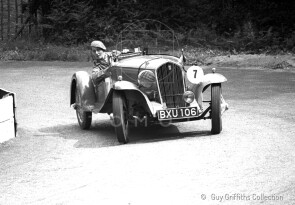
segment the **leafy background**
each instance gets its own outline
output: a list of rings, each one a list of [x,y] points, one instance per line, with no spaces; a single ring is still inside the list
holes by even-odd
[[[113,44],[120,30],[129,23],[135,21],[145,19],[153,19],[158,20],[169,26],[178,33],[178,36],[182,43],[203,46],[208,46],[223,47],[229,49],[244,50],[255,49],[253,50],[266,49],[293,49],[295,42],[295,4],[293,1],[261,0],[177,0],[78,0],[35,0],[35,8],[30,9],[31,13],[41,9],[41,23],[45,40],[51,42],[67,44],[78,44],[88,42],[93,39],[100,39],[109,44]]]
[[[87,50],[87,46],[91,40],[97,39],[101,40],[109,47],[114,45],[121,30],[131,23],[146,19],[151,19],[162,22],[174,30],[181,46],[194,52],[188,55],[197,55],[200,50],[207,55],[215,55],[221,53],[238,54],[242,53],[251,54],[275,54],[283,52],[295,52],[295,2],[285,0],[218,0],[28,0],[23,9],[24,13],[31,17],[30,22],[39,26],[38,35],[31,35],[26,39],[24,35],[15,41],[0,42],[3,51],[9,51],[20,59],[35,59],[40,53],[43,58],[61,59],[56,54],[56,50],[60,50],[62,59],[69,60],[79,59],[75,54],[77,50]],[[30,49],[30,54],[21,51]],[[80,55],[87,56],[86,52],[80,52]],[[41,52],[47,47],[46,54]]]

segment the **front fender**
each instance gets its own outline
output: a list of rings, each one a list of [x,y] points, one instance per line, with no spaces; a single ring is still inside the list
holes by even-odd
[[[74,74],[73,75],[71,80],[70,99],[70,105],[72,105],[75,103],[85,109],[87,109],[88,106],[94,105],[95,101],[95,92],[93,84],[90,76],[87,72],[83,71],[79,71]],[[76,91],[77,91],[80,93],[81,97],[81,102],[76,102]]]
[[[148,99],[147,95],[138,88],[138,86],[133,83],[126,81],[118,81],[114,83],[108,95],[105,103],[100,112],[112,112],[112,96],[114,91],[119,91],[124,92],[128,100],[128,96],[133,95],[139,96],[137,97],[139,98],[143,98],[143,100],[146,105],[149,109],[150,112],[154,115],[155,111],[156,112],[152,105],[151,101]]]
[[[227,81],[227,79],[222,75],[218,73],[215,73],[215,72],[204,75],[203,69],[201,67],[197,66],[191,66],[188,70],[187,75],[188,75],[187,77],[191,84],[191,85],[188,86],[190,90],[194,90],[198,87],[201,91],[202,92],[211,84],[218,83],[222,83]],[[196,74],[189,71],[197,71]],[[191,73],[188,74],[188,71],[189,72]],[[190,76],[194,76],[193,78]]]
[[[207,85],[217,83],[222,83],[227,81],[227,79],[222,75],[218,73],[210,73],[205,75],[204,75],[202,80],[201,83],[203,86],[204,88]]]
[[[222,75],[218,73],[210,73],[201,77],[200,82],[192,85],[190,90],[194,91],[196,96],[199,96],[200,93],[205,91],[208,86],[215,83],[222,83],[227,81],[227,79]]]
[[[202,94],[211,84],[218,83],[222,83],[227,81],[227,79],[222,75],[218,73],[210,73],[203,76],[202,77],[200,81],[200,83],[196,84],[193,85],[190,90],[194,92],[196,99],[196,100],[201,107],[202,107],[203,96]]]
[[[116,90],[137,90],[141,92],[138,88],[138,86],[133,83],[132,83],[128,81],[118,81],[113,84],[113,89]]]
[[[146,94],[139,89],[138,86],[133,83],[132,83],[128,81],[118,81],[113,85],[113,89],[116,90],[126,91],[130,91],[130,90],[139,92],[144,98],[147,104],[150,109],[150,110],[153,114],[153,107],[151,103]]]

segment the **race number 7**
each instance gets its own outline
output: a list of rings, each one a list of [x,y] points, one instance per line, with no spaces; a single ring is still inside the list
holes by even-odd
[[[194,78],[198,77],[197,76],[197,70],[193,70],[194,74]]]
[[[187,76],[187,77],[190,82],[194,84],[199,84],[201,82],[204,75],[203,69],[201,67],[197,66],[190,66],[192,67],[188,68],[187,73],[186,72]]]

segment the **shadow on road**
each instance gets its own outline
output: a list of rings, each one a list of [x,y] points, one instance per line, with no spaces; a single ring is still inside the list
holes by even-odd
[[[42,128],[38,131],[43,135],[61,137],[68,140],[77,140],[73,147],[80,148],[97,148],[102,147],[117,146],[121,144],[117,140],[114,128],[109,121],[101,123],[97,124],[93,124],[89,130],[81,130],[77,123],[70,124],[64,125],[58,125],[51,127]],[[148,127],[131,127],[130,129],[129,144],[147,143],[151,143],[171,140],[175,140],[190,137],[199,137],[208,136],[212,134],[208,131],[198,131],[180,132],[177,126],[173,124],[167,127],[155,124]]]
[[[207,131],[196,131],[180,132],[177,126],[175,125],[171,125],[168,127],[164,127],[160,125],[153,125],[149,127],[142,127],[134,128],[131,130],[130,143],[147,143],[164,141],[181,139],[189,137],[201,137],[211,135],[211,133]]]

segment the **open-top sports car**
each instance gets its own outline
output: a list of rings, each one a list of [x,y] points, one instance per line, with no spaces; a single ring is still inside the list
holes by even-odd
[[[192,66],[186,70],[184,66],[184,57],[182,53],[179,57],[167,54],[166,49],[165,54],[157,52],[151,53],[153,49],[148,41],[143,47],[126,48],[122,46],[123,53],[116,59],[116,63],[108,69],[110,76],[106,78],[98,86],[94,84],[89,74],[85,71],[81,71],[74,73],[71,80],[70,101],[71,106],[75,109],[79,125],[83,129],[90,129],[93,113],[108,113],[111,117],[119,143],[127,143],[129,140],[129,128],[131,124],[148,126],[152,123],[159,123],[165,125],[175,122],[182,122],[205,119],[211,119],[212,123],[211,134],[217,134],[221,132],[222,128],[222,122],[221,115],[227,108],[227,104],[224,100],[221,93],[221,84],[227,80],[223,75],[216,73],[214,67],[211,73],[204,75],[203,69],[197,66]],[[208,101],[203,101],[203,92],[210,87],[211,89],[211,99]],[[119,42],[123,43],[124,39]]]

